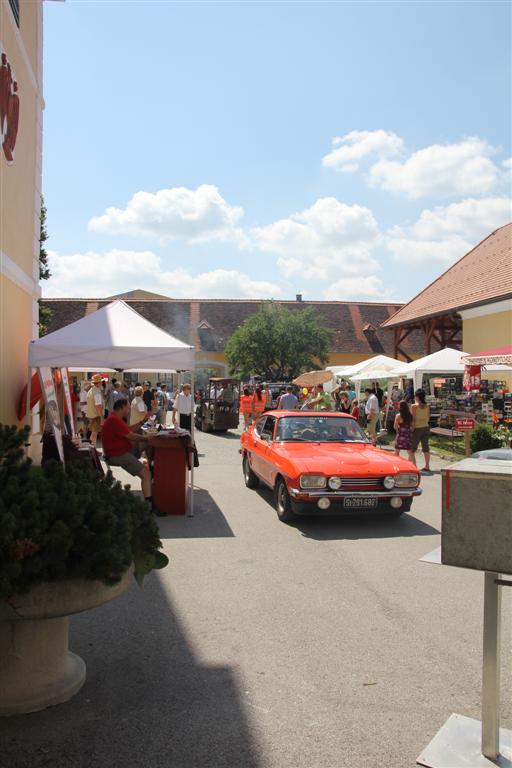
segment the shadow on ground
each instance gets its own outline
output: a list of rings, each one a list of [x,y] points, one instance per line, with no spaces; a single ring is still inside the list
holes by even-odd
[[[359,539],[377,539],[394,537],[425,536],[439,534],[440,531],[410,514],[404,513],[399,517],[378,515],[366,513],[358,516],[352,515],[323,515],[318,512],[307,516],[298,516],[292,525],[299,530],[306,537],[318,540]],[[273,492],[265,487],[258,487],[257,492],[260,497],[274,508]]]
[[[195,487],[194,492],[194,516],[171,516],[158,518],[161,539],[234,537],[234,534],[220,508],[207,490]]]
[[[81,655],[87,663],[87,681],[78,695],[69,702],[38,713],[0,719],[0,768],[232,768],[236,766],[259,768],[258,747],[251,734],[235,673],[227,666],[206,666],[199,661],[163,589],[158,576],[151,574],[143,591],[134,585],[121,597],[109,604],[71,619],[71,649]]]

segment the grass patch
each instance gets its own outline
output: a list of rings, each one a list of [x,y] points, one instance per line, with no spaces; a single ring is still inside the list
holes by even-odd
[[[434,452],[442,458],[459,460],[466,457],[464,442],[464,438],[455,438],[431,435],[429,439],[431,451]]]

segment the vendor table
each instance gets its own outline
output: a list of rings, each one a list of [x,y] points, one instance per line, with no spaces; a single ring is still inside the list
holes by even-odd
[[[150,437],[148,444],[153,465],[153,504],[160,513],[166,515],[186,515],[187,508],[189,481],[189,473],[193,448],[190,432],[169,430],[160,432]]]

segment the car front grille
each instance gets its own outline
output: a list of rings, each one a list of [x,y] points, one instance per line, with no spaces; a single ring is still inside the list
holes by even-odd
[[[359,489],[363,488],[372,489],[379,489],[383,488],[383,477],[374,478],[352,477],[342,477],[342,482],[341,489]]]

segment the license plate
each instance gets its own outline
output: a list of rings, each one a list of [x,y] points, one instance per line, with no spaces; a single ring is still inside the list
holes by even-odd
[[[343,501],[344,508],[361,509],[376,508],[378,504],[378,499],[374,497],[345,497]]]

